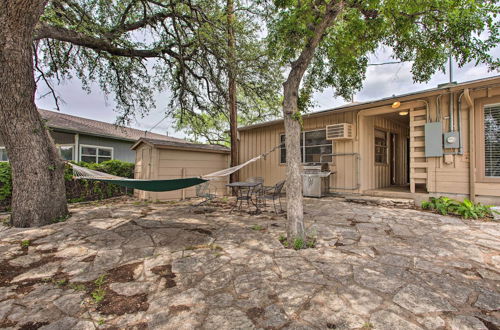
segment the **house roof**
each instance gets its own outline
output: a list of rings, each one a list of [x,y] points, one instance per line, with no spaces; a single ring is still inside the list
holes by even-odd
[[[130,149],[136,149],[140,144],[145,143],[157,148],[173,149],[188,150],[192,150],[208,152],[225,153],[229,153],[230,149],[224,146],[218,145],[192,143],[184,140],[180,141],[171,141],[161,140],[146,138],[140,138]]]
[[[370,101],[362,102],[354,102],[345,104],[341,106],[313,112],[305,114],[301,117],[306,118],[320,116],[333,112],[362,110],[363,109],[378,106],[389,105],[396,101],[407,101],[415,98],[439,94],[446,90],[458,90],[466,88],[473,88],[496,84],[500,84],[500,75],[497,76],[468,81],[456,84],[446,84],[438,85],[438,87],[409,93],[402,94]],[[249,130],[255,128],[269,126],[282,123],[284,119],[278,119],[261,123],[246,126],[238,128],[239,131]]]
[[[47,120],[47,124],[50,128],[72,132],[82,133],[90,135],[110,138],[134,142],[143,137],[150,137],[158,140],[171,141],[186,142],[185,140],[168,136],[136,129],[103,122],[75,116],[53,111],[39,109],[40,114],[43,119]]]

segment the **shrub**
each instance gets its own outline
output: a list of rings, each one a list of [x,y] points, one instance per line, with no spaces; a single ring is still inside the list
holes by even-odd
[[[11,169],[10,164],[7,162],[0,162],[0,201],[6,200],[6,199],[10,198],[12,192]]]
[[[466,219],[474,218],[475,219],[481,218],[488,217],[493,215],[493,211],[491,210],[491,206],[485,205],[478,203],[476,204],[469,200],[470,199],[465,199],[461,202],[445,197],[441,197],[437,198],[431,197],[429,201],[422,202],[422,208],[425,209],[435,210],[437,212],[443,215],[451,214],[455,214],[460,216]]]
[[[473,219],[483,218],[488,216],[492,216],[491,206],[483,205],[479,203],[475,204],[471,201],[465,198],[464,200],[455,211],[459,215],[466,219],[475,218]]]
[[[117,196],[124,195],[132,192],[132,189],[128,189],[103,182],[84,180],[73,180],[73,173],[70,165],[65,165],[64,177],[66,185],[66,193],[68,202],[77,202],[102,199]],[[80,166],[122,177],[133,178],[134,174],[134,164],[132,163],[116,160],[110,160],[98,164],[81,162],[75,164]],[[0,209],[9,209],[12,192],[12,179],[10,163],[6,162],[0,162]]]
[[[441,196],[440,198],[431,197],[429,201],[426,201],[422,202],[422,207],[423,209],[427,209],[434,210],[443,215],[447,215],[449,213],[453,213],[454,210],[459,206],[459,202],[450,198]]]

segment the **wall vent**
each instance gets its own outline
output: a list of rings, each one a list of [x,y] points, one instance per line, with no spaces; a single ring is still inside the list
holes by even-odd
[[[326,126],[326,139],[329,140],[343,140],[352,139],[353,137],[353,131],[352,124],[345,123],[342,123],[338,124],[330,125]]]

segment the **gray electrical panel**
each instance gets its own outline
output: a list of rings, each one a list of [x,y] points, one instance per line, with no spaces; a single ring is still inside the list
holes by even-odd
[[[459,133],[457,132],[447,132],[443,134],[444,148],[459,148]]]
[[[439,157],[443,156],[443,139],[442,126],[441,122],[435,122],[433,123],[429,123],[425,124],[425,157]]]

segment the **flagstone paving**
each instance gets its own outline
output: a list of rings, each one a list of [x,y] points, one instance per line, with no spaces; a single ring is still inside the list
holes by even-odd
[[[34,329],[338,329],[497,329],[500,325],[500,223],[462,220],[409,209],[398,209],[348,203],[339,198],[305,199],[307,233],[318,238],[316,248],[297,251],[284,248],[278,239],[286,230],[284,217],[265,212],[257,217],[242,213],[229,214],[229,205],[221,203],[210,209],[191,209],[188,203],[142,203],[132,200],[120,200],[103,204],[80,205],[72,208],[72,217],[66,221],[41,228],[27,229],[0,227],[0,327]]]

